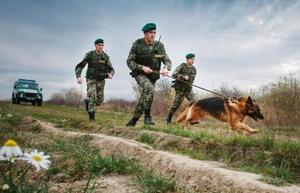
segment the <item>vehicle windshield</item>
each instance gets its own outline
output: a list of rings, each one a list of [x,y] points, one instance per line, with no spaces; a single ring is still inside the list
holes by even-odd
[[[38,84],[34,83],[24,83],[22,82],[18,84],[18,88],[25,89],[31,89],[38,90]]]

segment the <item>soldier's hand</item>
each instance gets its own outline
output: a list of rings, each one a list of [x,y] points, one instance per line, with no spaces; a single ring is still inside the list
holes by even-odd
[[[189,77],[187,76],[182,77],[186,80],[189,80]]]
[[[168,74],[168,70],[165,68],[163,68],[161,73],[163,76],[167,76]]]
[[[113,75],[109,73],[108,76],[109,79],[112,79]]]
[[[148,74],[152,73],[154,71],[150,68],[145,66],[142,67],[144,68],[142,68],[145,73]]]
[[[77,77],[77,82],[78,84],[82,84],[83,81],[81,77],[79,77],[78,79]]]

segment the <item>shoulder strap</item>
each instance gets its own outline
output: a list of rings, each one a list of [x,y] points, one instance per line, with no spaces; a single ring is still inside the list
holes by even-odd
[[[139,45],[140,47],[142,43],[142,39],[137,39],[135,42],[135,55],[139,54],[138,53]]]
[[[87,53],[87,57],[89,57],[93,54],[94,50],[92,50]]]

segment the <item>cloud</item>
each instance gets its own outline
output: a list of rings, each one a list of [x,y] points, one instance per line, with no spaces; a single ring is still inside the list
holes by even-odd
[[[9,98],[13,81],[19,78],[25,78],[36,79],[44,89],[46,99],[52,93],[68,87],[80,87],[76,84],[74,70],[75,66],[83,57],[86,52],[93,49],[93,40],[99,37],[105,38],[105,49],[110,56],[116,72],[114,79],[107,81],[105,90],[106,98],[113,97],[120,97],[133,98],[134,96],[131,86],[132,79],[129,75],[129,70],[126,64],[126,59],[132,42],[138,38],[142,37],[141,28],[146,22],[156,22],[158,27],[158,36],[162,35],[161,41],[165,44],[167,52],[173,63],[173,69],[183,61],[186,53],[192,52],[196,54],[196,64],[198,72],[195,83],[208,88],[216,88],[224,83],[237,86],[243,89],[257,88],[261,85],[274,80],[280,75],[291,71],[299,73],[299,62],[300,30],[299,17],[300,1],[294,1],[190,1],[172,0],[146,2],[133,0],[112,2],[108,1],[48,1],[31,1],[4,1],[0,9],[0,23],[1,27],[0,36],[0,75],[8,82],[0,83],[0,98]]]
[[[287,73],[293,73],[300,72],[300,60],[289,60],[283,63],[279,64],[282,69]]]

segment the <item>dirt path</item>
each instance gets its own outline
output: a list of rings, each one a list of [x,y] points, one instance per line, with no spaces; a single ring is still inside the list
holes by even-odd
[[[104,193],[102,192],[109,193],[138,193],[140,192],[139,188],[138,188],[132,184],[132,179],[128,176],[102,176],[104,177],[93,179],[90,183],[89,188],[91,188],[95,184],[95,188],[93,192],[98,193]],[[58,183],[51,185],[50,190],[49,188],[49,193],[63,193],[67,192],[71,189],[73,193],[82,193],[85,188],[88,181],[86,180],[80,180],[82,181],[77,181],[73,183]]]
[[[48,123],[38,121],[44,132],[57,136],[71,138],[78,137],[82,135],[87,135],[94,136],[90,143],[92,147],[99,149],[99,153],[103,156],[116,155],[120,155],[136,161],[148,169],[152,170],[157,174],[161,174],[173,178],[179,186],[185,187],[187,190],[195,192],[205,192],[210,193],[214,192],[243,193],[256,193],[260,192],[269,193],[300,193],[300,187],[298,186],[278,187],[264,183],[258,180],[262,176],[255,174],[230,170],[222,168],[222,164],[206,161],[194,160],[186,156],[177,155],[172,153],[162,151],[154,150],[149,146],[132,140],[100,134],[96,134],[76,132],[67,132],[54,127]]]

